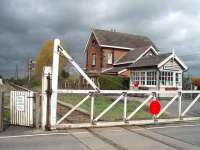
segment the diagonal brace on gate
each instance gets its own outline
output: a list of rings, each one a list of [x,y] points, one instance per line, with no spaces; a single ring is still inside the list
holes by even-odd
[[[185,116],[185,115],[195,103],[199,100],[200,96],[200,94],[197,95],[197,96],[190,104],[181,115],[181,117]]]
[[[56,125],[60,124],[64,119],[65,119],[74,111],[82,104],[87,100],[90,98],[90,94],[88,95],[77,104],[70,110],[60,119],[57,121]]]
[[[105,109],[104,110],[104,111],[97,116],[94,120],[95,123],[97,121],[106,113],[116,104],[118,103],[116,102],[118,102],[124,97],[124,93],[121,95],[112,103]]]
[[[80,67],[73,59],[65,50],[60,44],[58,47],[58,51],[60,51],[69,61],[78,71],[87,81],[95,90],[99,92],[100,91],[99,87],[96,86],[96,85],[87,75]]]
[[[134,110],[127,118],[127,120],[130,120],[142,107],[150,101],[153,97],[151,94],[147,99]]]
[[[159,118],[166,110],[179,96],[177,94],[176,96],[172,98],[160,112],[156,117],[157,118]]]

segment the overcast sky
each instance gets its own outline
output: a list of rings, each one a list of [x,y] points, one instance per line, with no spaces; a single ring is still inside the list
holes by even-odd
[[[50,38],[60,38],[70,50],[72,55],[78,63],[83,67],[85,62],[84,51],[85,44],[92,28],[97,28],[110,30],[112,27],[118,31],[144,35],[150,38],[162,52],[170,52],[173,47],[177,54],[190,68],[190,73],[194,75],[200,75],[200,0],[144,0],[98,0],[43,0],[0,0],[0,74],[7,76],[13,76],[15,72],[15,67],[17,63],[21,74],[24,74],[26,70],[26,64],[28,57],[34,58],[37,54],[43,42]]]

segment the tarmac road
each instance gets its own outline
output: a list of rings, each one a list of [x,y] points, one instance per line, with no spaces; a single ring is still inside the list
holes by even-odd
[[[5,134],[0,134],[0,150],[57,150],[121,150],[156,150],[154,149],[163,150],[200,150],[200,122],[189,122],[187,123],[177,124],[173,124],[158,126],[135,127],[131,126],[127,127],[117,127],[103,128],[81,129],[76,129],[59,132],[47,132],[43,133],[35,132],[26,132],[23,136],[23,134],[18,135],[18,133],[12,133],[12,135],[4,133]]]

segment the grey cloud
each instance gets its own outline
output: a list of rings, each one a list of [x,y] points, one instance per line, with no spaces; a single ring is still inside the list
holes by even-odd
[[[0,74],[11,75],[15,70],[15,65],[18,64],[24,75],[26,68],[26,62],[28,57],[35,57],[43,42],[50,38],[54,38],[57,37],[63,40],[67,48],[69,48],[72,55],[82,67],[85,63],[84,52],[84,48],[91,29],[95,27],[98,28],[109,29],[114,28],[118,31],[139,34],[149,36],[161,50],[161,52],[169,52],[174,47],[178,55],[191,67],[190,72],[196,75],[200,73],[198,66],[199,54],[192,56],[185,56],[185,55],[198,52],[200,48],[200,32],[199,28],[200,24],[200,11],[199,7],[200,3],[198,0],[183,0],[173,1],[165,0],[161,1],[157,0],[140,0],[128,1],[120,0],[116,1],[110,0],[103,0],[99,1],[93,0],[79,0],[75,1],[69,0],[68,1],[62,0],[57,1],[53,0],[11,0],[13,1],[2,0],[0,4],[0,62],[1,66],[0,70]]]

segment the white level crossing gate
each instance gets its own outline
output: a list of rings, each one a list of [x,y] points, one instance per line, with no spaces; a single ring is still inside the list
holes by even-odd
[[[28,126],[33,126],[33,105],[34,93],[31,91],[11,91],[10,94],[10,114],[11,124],[15,125]]]
[[[43,72],[42,93],[42,127],[44,128],[47,124],[52,129],[70,128],[91,127],[118,126],[116,125],[141,125],[148,124],[169,122],[182,121],[199,120],[199,117],[186,116],[187,112],[191,109],[200,98],[200,91],[194,90],[196,91],[188,91],[184,90],[176,91],[149,91],[117,90],[100,90],[95,84],[85,73],[73,59],[64,49],[60,44],[60,41],[56,38],[54,42],[53,59],[53,64],[52,68],[50,67],[45,67]],[[72,90],[58,89],[58,75],[59,57],[62,53],[68,60],[91,86],[94,90]],[[151,119],[137,120],[134,118],[137,113],[154,98],[163,93],[167,94],[176,95],[171,98],[166,105],[162,107],[160,113]],[[68,93],[75,94],[86,94],[86,97],[84,98],[72,108],[64,115],[61,118],[57,119],[57,95],[60,94],[70,94]],[[87,123],[78,123],[76,124],[64,123],[62,122],[70,116],[76,109],[82,105],[86,101],[90,101],[91,105],[90,106],[90,121]],[[110,94],[118,96],[113,102],[100,113],[94,116],[95,108],[95,95],[99,95],[99,94],[103,95]],[[103,122],[105,121],[100,121],[102,117],[118,103],[121,101],[123,101],[123,116],[120,121],[110,122],[112,121]],[[137,108],[133,109],[131,113],[127,114],[127,95],[131,94],[145,94],[147,97]],[[178,104],[177,107],[178,113],[177,117],[167,119],[161,118],[162,115],[176,100]],[[195,94],[196,96],[187,106],[183,108],[182,104],[183,94]],[[46,80],[48,75],[48,81]]]

